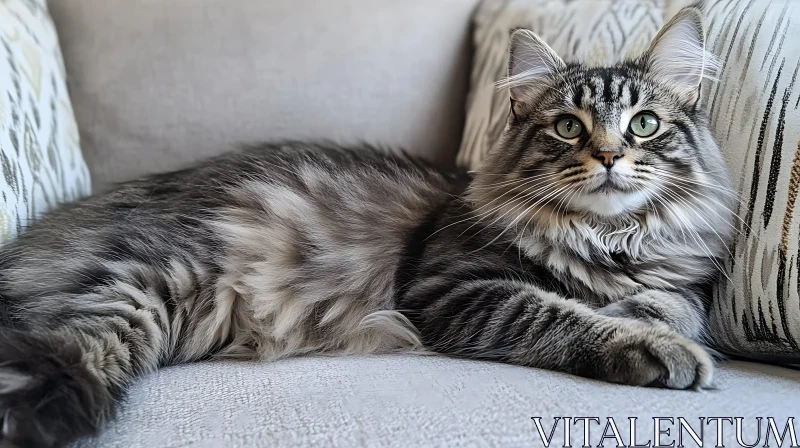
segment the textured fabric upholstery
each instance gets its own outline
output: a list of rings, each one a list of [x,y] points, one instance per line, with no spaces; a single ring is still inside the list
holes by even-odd
[[[492,363],[449,359],[436,356],[395,355],[389,356],[334,358],[299,358],[270,363],[205,363],[169,368],[141,380],[134,388],[117,421],[101,437],[79,444],[74,448],[150,448],[155,447],[230,448],[270,448],[317,446],[340,447],[437,447],[526,447],[543,446],[530,417],[541,416],[548,433],[555,416],[587,417],[614,418],[626,443],[629,439],[627,417],[639,417],[639,443],[652,438],[652,417],[684,417],[697,429],[697,417],[744,416],[746,442],[753,444],[757,417],[774,417],[782,430],[788,416],[796,416],[800,393],[800,372],[783,368],[740,362],[725,363],[716,375],[717,390],[691,392],[613,385],[549,371]],[[725,424],[725,446],[738,446],[731,426]],[[581,446],[583,435],[580,424],[572,429],[572,446]],[[706,447],[715,445],[715,426],[705,426]],[[592,446],[597,446],[603,427],[591,428]],[[559,426],[552,447],[563,447],[563,435]],[[606,440],[605,446],[615,446],[613,440]]]
[[[463,102],[469,78],[469,16],[477,0],[340,0],[252,0],[231,2],[216,0],[51,0],[49,5],[61,39],[72,99],[81,133],[83,149],[97,187],[149,173],[179,168],[192,162],[230,149],[233,144],[276,139],[325,139],[399,146],[438,162],[452,162],[460,140],[463,122]]]

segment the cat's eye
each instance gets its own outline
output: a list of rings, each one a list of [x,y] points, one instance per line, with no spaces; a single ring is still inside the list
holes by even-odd
[[[650,112],[642,112],[635,115],[632,119],[629,126],[630,132],[635,135],[641,137],[649,137],[656,133],[659,128],[660,122],[657,116]]]
[[[556,124],[555,128],[558,135],[566,139],[572,139],[577,137],[583,132],[583,125],[577,117],[573,116],[567,116],[560,119]]]

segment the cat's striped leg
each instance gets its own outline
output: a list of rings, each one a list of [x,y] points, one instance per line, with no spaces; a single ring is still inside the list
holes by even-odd
[[[58,294],[12,301],[7,317],[16,324],[0,328],[0,448],[60,447],[79,437],[97,433],[113,415],[117,403],[137,376],[154,369],[165,360],[169,327],[166,310],[156,291],[117,280],[113,284],[80,294]]]
[[[545,368],[613,382],[635,385],[661,384],[671,388],[699,388],[711,385],[714,362],[701,346],[674,331],[629,318],[606,316],[575,300],[565,298],[524,282],[501,280],[476,280],[455,282],[446,291],[441,279],[427,279],[431,286],[426,288],[426,279],[416,285],[399,304],[419,330],[424,344],[434,351],[466,357],[496,360],[522,365]],[[430,301],[430,293],[442,294]]]
[[[696,340],[703,340],[706,332],[706,317],[704,305],[699,295],[689,290],[662,290],[650,289],[636,294],[598,309],[598,313],[608,316],[623,317],[635,319],[657,325],[661,325],[677,332],[688,338]]]

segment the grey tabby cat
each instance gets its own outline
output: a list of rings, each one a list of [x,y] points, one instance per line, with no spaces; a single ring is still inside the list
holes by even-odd
[[[701,344],[705,326],[703,299],[697,288],[715,276],[732,229],[728,177],[698,101],[698,89],[707,65],[699,10],[686,8],[667,24],[641,58],[601,69],[565,63],[533,33],[521,29],[512,34],[509,86],[513,105],[504,135],[471,180],[405,157],[381,155],[372,149],[293,143],[255,147],[217,158],[191,169],[130,182],[109,193],[66,206],[44,217],[0,253],[0,447],[55,447],[102,429],[135,377],[166,365],[220,357],[272,359],[307,353],[369,353],[419,348],[444,354],[545,368],[630,385],[660,385],[678,389],[707,387],[712,383],[713,360]]]

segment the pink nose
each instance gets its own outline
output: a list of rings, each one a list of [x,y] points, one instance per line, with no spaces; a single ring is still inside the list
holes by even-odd
[[[598,151],[593,154],[593,157],[597,159],[608,169],[610,169],[618,158],[622,157],[622,154],[620,152],[612,151]]]

